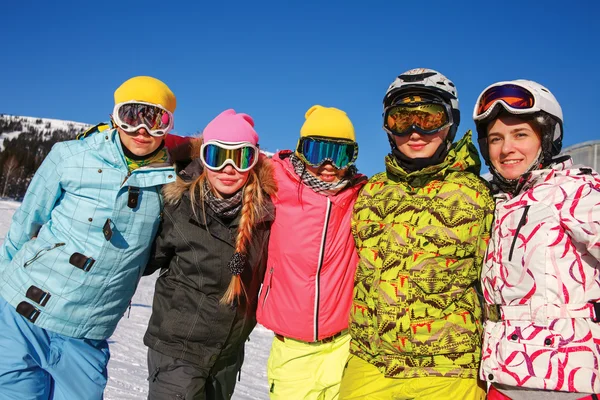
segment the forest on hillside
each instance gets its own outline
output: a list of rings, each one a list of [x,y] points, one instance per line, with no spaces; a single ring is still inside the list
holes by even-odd
[[[0,197],[10,197],[18,200],[22,199],[35,172],[56,142],[74,139],[77,134],[83,130],[82,124],[64,122],[60,128],[54,128],[51,122],[38,118],[8,116],[0,114],[0,137],[4,136],[0,153]]]

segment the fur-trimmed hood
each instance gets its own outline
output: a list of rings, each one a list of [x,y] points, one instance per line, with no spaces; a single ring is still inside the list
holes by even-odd
[[[165,204],[175,204],[179,202],[186,192],[187,193],[191,184],[203,172],[203,166],[201,160],[196,157],[192,163],[178,174],[176,182],[163,186],[163,193]],[[277,183],[274,176],[272,161],[262,153],[254,169],[257,172],[260,185],[263,191],[266,195],[273,196],[277,194]],[[199,155],[199,151],[201,140],[194,140],[191,144],[193,149],[197,147]]]

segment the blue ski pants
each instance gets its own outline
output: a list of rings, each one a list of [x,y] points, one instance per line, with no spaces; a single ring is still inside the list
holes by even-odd
[[[78,339],[54,333],[38,327],[17,313],[13,307],[0,297],[0,325],[2,329],[0,336],[0,400],[101,400],[107,381],[107,366],[110,355],[107,340]]]

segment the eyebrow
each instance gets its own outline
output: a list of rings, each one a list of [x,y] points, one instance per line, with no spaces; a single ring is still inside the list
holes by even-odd
[[[521,127],[522,128],[517,128],[509,131],[509,132],[507,133],[512,134],[525,131],[526,132],[531,132],[535,133],[534,131],[529,128]],[[496,131],[492,131],[488,133],[488,136],[493,135],[504,135],[501,133]]]
[[[533,132],[533,130],[529,128],[521,127],[522,128],[517,128],[510,131],[509,133],[515,133],[525,131],[529,132]]]

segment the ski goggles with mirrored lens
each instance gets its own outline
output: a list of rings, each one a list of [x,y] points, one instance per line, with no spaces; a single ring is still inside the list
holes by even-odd
[[[428,102],[426,103],[399,104],[386,107],[384,111],[384,130],[389,133],[396,136],[407,136],[414,132],[427,135],[436,133],[452,125],[453,121],[452,114],[450,108],[447,104],[439,102]]]
[[[305,163],[314,167],[318,167],[326,162],[330,162],[335,168],[344,169],[356,161],[358,154],[358,146],[356,142],[341,140],[335,140],[328,138],[314,137],[303,137],[299,140],[296,151],[300,159]]]
[[[228,163],[240,172],[245,172],[253,168],[257,163],[259,155],[259,151],[257,147],[247,142],[236,143],[232,143],[216,141],[210,141],[202,144],[200,155],[203,164],[209,169],[217,171],[223,169]]]
[[[112,116],[116,126],[129,133],[133,133],[143,127],[147,130],[150,135],[157,137],[164,136],[169,130],[173,128],[173,116],[171,112],[158,105],[143,102],[134,101],[130,102],[119,103],[115,105]]]
[[[480,95],[475,109],[474,120],[477,121],[484,119],[491,113],[495,105],[500,102],[510,113],[518,114],[529,113],[539,111],[536,107],[536,102],[535,95],[525,88],[516,84],[513,83],[509,84],[502,84],[488,88]]]

